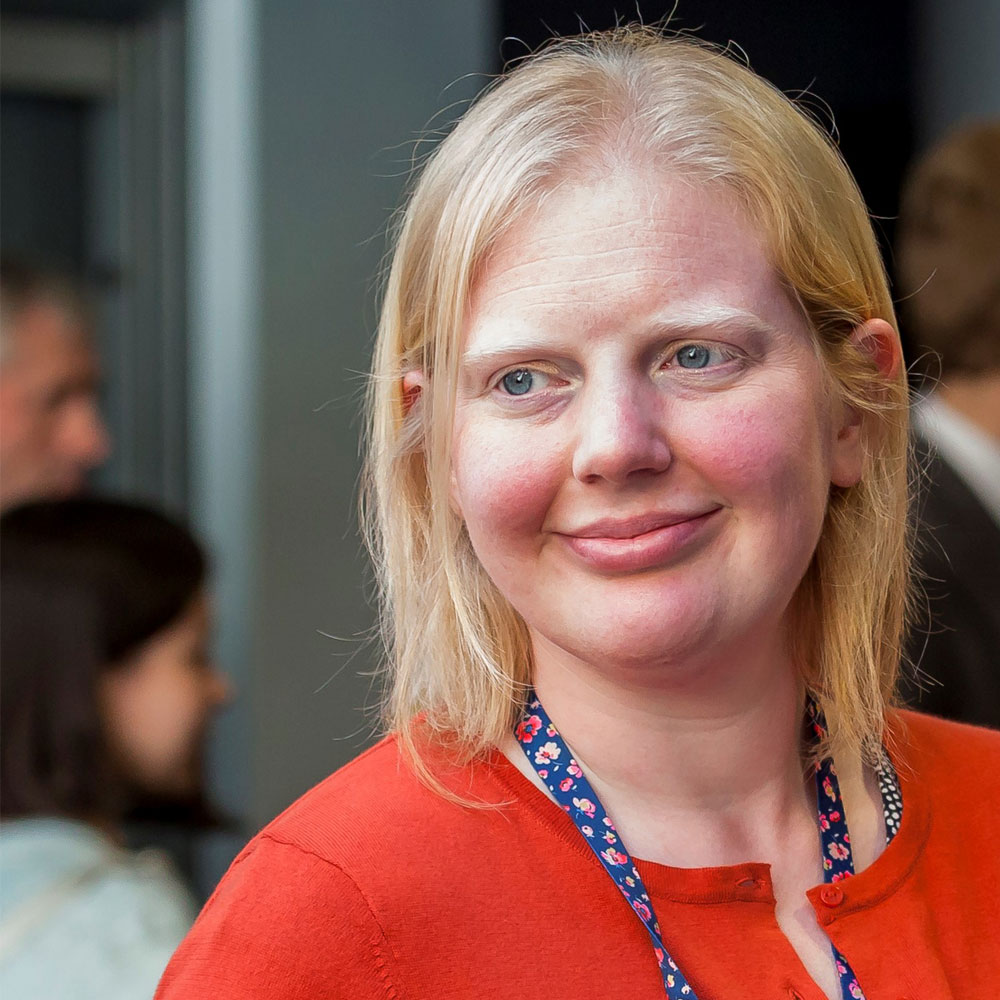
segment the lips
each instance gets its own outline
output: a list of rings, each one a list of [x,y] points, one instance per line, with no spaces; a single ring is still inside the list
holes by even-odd
[[[693,520],[717,508],[687,512],[673,512],[651,513],[626,519],[604,519],[593,522],[582,529],[566,532],[569,536],[581,538],[600,538],[623,539],[635,538],[656,530]]]
[[[626,519],[608,519],[600,520],[562,536],[573,552],[593,568],[608,572],[633,572],[665,565],[681,555],[716,523],[719,506],[707,509],[678,512],[658,512]]]

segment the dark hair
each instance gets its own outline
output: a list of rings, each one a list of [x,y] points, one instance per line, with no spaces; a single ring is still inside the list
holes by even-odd
[[[122,668],[127,657],[147,640],[179,617],[199,591],[206,576],[206,559],[199,545],[185,528],[150,508],[117,501],[88,498],[26,504],[0,516],[0,656],[3,660],[0,675],[0,816],[52,814],[91,818],[119,819],[128,805],[126,783],[110,762],[98,706],[97,683],[103,672]]]
[[[81,284],[65,274],[36,267],[23,261],[0,256],[0,361],[15,347],[11,342],[11,331],[22,311],[32,305],[43,302],[57,306],[61,312],[74,319],[81,330],[89,336],[94,325],[93,304]]]
[[[937,355],[927,367],[933,372],[939,360],[941,375],[981,373],[1000,369],[1000,120],[964,126],[937,145],[913,167],[902,194],[896,252],[905,316],[918,349],[928,349]]]

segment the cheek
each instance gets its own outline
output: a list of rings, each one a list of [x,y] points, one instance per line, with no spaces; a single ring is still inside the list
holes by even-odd
[[[714,431],[692,440],[698,458],[694,458],[721,493],[723,501],[732,503],[735,509],[756,510],[761,517],[791,518],[793,522],[803,520],[811,524],[821,521],[828,497],[830,481],[830,451],[820,415],[808,401],[786,398],[765,407],[739,408],[722,415]]]
[[[452,463],[452,505],[465,522],[471,541],[485,564],[489,553],[502,557],[499,542],[512,554],[537,537],[562,481],[563,462],[559,453],[534,434],[529,445],[515,430],[505,434],[503,427],[487,432],[474,427],[462,428],[456,440]]]
[[[120,742],[127,755],[141,768],[155,774],[172,765],[200,716],[199,703],[195,686],[168,670],[151,670],[124,692],[115,707],[117,718],[111,724],[117,728]]]

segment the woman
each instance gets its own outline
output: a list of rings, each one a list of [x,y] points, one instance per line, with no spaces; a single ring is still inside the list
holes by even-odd
[[[193,900],[172,867],[156,852],[134,854],[124,849],[123,822],[141,806],[181,802],[204,811],[200,754],[209,717],[226,697],[226,685],[207,659],[209,620],[203,552],[186,530],[152,510],[119,502],[89,499],[30,504],[0,518],[0,580],[2,584],[2,786],[0,834],[0,991],[4,997],[137,998],[150,996],[170,954],[193,920]]]
[[[813,123],[747,68],[702,45],[631,28],[557,44],[514,70],[471,109],[425,167],[401,221],[382,314],[371,395],[370,525],[381,578],[390,666],[389,737],[305,796],[259,835],[234,864],[165,974],[160,1000],[203,997],[684,997],[980,997],[1000,976],[1000,946],[979,928],[996,909],[989,878],[998,873],[987,817],[996,809],[1000,736],[891,710],[906,600],[906,390],[889,292],[863,202],[840,157]]]

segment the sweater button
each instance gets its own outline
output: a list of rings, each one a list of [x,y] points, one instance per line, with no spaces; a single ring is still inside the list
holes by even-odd
[[[835,907],[840,905],[844,899],[844,893],[838,884],[827,884],[822,887],[819,894],[822,902],[829,907]]]

